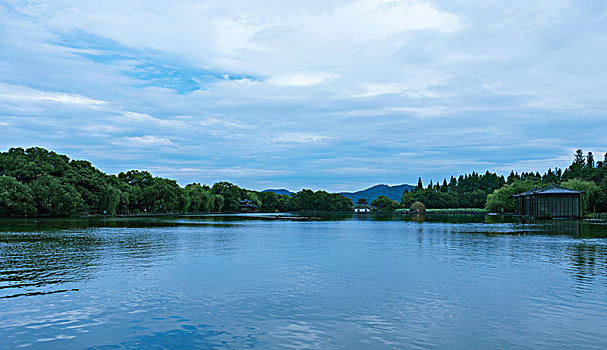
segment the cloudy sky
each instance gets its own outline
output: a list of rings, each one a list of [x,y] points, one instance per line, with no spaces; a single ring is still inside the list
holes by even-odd
[[[377,183],[415,183],[419,175],[426,181],[472,171],[545,170],[549,167],[567,167],[576,148],[593,151],[599,159],[607,149],[607,1],[525,0],[469,0],[344,0],[326,1],[258,0],[176,1],[144,0],[115,1],[83,0],[1,0],[0,5],[0,148],[42,146],[77,159],[86,159],[110,174],[129,169],[146,169],[155,175],[178,179],[182,186],[193,181],[211,184],[223,179],[248,188],[309,188],[336,191],[361,189]]]

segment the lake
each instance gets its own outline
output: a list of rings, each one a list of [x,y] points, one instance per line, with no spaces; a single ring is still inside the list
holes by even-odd
[[[194,348],[417,349],[454,348],[471,349],[604,348],[607,343],[607,223],[567,220],[524,222],[511,218],[474,215],[386,217],[333,217],[315,221],[262,220],[247,216],[206,216],[73,220],[0,220],[0,348]]]

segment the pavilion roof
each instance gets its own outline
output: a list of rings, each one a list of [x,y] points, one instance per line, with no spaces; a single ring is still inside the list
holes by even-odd
[[[553,183],[541,189],[536,187],[531,190],[515,195],[516,196],[525,196],[533,194],[580,194],[584,191],[577,191],[560,186]]]

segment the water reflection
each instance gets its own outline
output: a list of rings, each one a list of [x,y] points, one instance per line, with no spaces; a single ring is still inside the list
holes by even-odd
[[[208,325],[200,324],[196,325],[184,325],[177,329],[173,329],[162,332],[152,332],[148,333],[146,327],[142,328],[134,327],[134,333],[142,333],[118,344],[104,345],[99,345],[91,347],[90,349],[199,349],[206,349],[225,348],[228,344],[230,348],[251,348],[262,347],[266,344],[258,339],[259,330],[250,328],[242,330],[242,335],[235,334],[226,329],[215,329]]]
[[[182,230],[190,228],[223,229],[232,227],[232,223],[220,222],[210,222],[204,218],[190,218],[184,221],[178,218],[119,218],[117,219],[34,219],[0,220],[0,299],[60,293],[79,290],[73,284],[87,279],[109,262],[114,261],[125,269],[150,267],[159,261],[174,258],[182,250],[189,252],[200,251],[202,241],[216,251],[229,253],[237,242],[237,237],[224,230],[211,230],[212,235],[196,235],[195,241],[183,241]]]
[[[568,250],[569,263],[566,270],[574,277],[580,290],[587,290],[589,286],[593,283],[596,278],[602,278],[603,282],[607,283],[607,252],[607,245],[601,244],[582,242],[577,242],[568,246]]]
[[[115,228],[135,228],[188,227],[230,227],[231,224],[220,218],[216,218],[212,216],[200,216],[196,217],[178,216],[162,216],[158,217],[130,217],[108,218],[86,218],[64,219],[0,219],[0,232],[23,232],[58,231],[84,229],[96,227]]]
[[[80,234],[60,233],[52,234],[38,234],[0,233],[0,298],[8,298],[29,295],[37,295],[64,292],[72,289],[62,288],[54,288],[55,286],[88,278],[94,270],[98,268],[96,262],[100,257],[99,246],[100,242],[98,238]]]

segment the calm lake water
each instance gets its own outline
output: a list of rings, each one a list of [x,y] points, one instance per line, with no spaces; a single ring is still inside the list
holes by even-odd
[[[412,349],[455,348],[470,349],[605,348],[607,340],[607,224],[598,222],[558,221],[524,223],[500,216],[430,216],[424,217],[359,217],[335,218],[318,221],[272,221],[238,217],[201,216],[99,220],[0,220],[0,348],[30,347],[35,348],[277,348]]]

